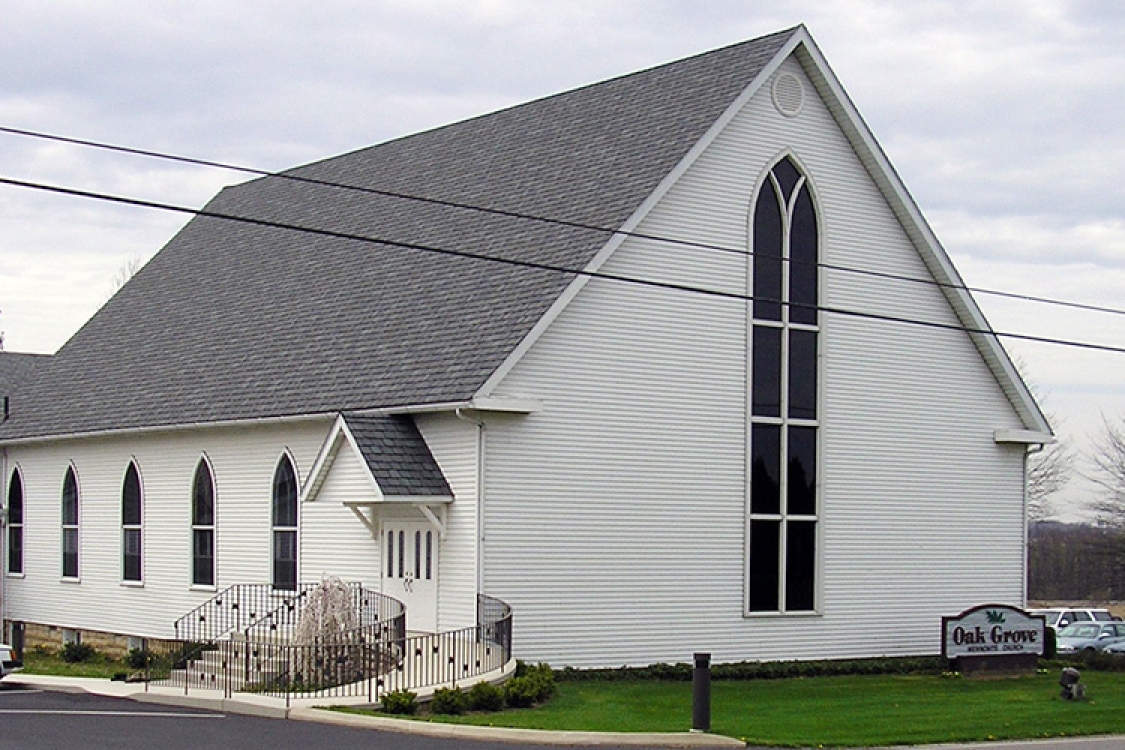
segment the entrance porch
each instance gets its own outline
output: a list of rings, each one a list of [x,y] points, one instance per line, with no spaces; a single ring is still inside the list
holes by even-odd
[[[280,591],[267,584],[233,585],[175,622],[176,639],[147,643],[146,685],[158,689],[218,691],[225,699],[241,692],[283,699],[287,707],[293,699],[345,699],[376,704],[386,692],[401,690],[426,693],[441,687],[465,686],[506,675],[513,664],[511,607],[499,600],[478,593],[476,625],[448,632],[410,635],[406,632],[406,607],[398,600],[354,583],[346,584],[347,601],[335,608],[344,611],[352,627],[336,630],[331,636],[308,638],[308,617],[324,617],[323,611],[310,606],[317,584],[302,584],[292,591]]]

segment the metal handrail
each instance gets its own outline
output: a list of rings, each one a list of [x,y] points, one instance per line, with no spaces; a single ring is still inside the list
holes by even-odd
[[[512,658],[512,609],[505,602],[479,593],[477,599],[477,625],[443,633],[405,636],[405,607],[399,601],[351,583],[361,622],[360,626],[335,636],[332,642],[293,644],[286,622],[291,609],[283,603],[285,618],[256,617],[255,624],[241,630],[242,639],[204,641],[185,639],[163,643],[163,653],[150,660],[152,667],[146,670],[148,678],[184,688],[199,687],[222,690],[226,697],[245,690],[290,700],[301,695],[321,697],[362,696],[375,703],[384,692],[451,685],[503,668]],[[271,625],[279,625],[258,634],[254,630]],[[292,607],[294,623],[300,607]],[[299,591],[294,601],[304,598]]]
[[[177,640],[203,643],[218,641],[236,631],[244,631],[255,626],[301,598],[317,584],[302,584],[293,590],[276,589],[270,584],[236,584],[228,587],[174,622],[174,628]]]

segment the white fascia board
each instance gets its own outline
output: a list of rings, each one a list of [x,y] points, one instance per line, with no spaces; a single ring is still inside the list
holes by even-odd
[[[139,427],[117,428],[79,432],[50,434],[23,438],[0,438],[0,447],[7,446],[39,444],[67,440],[91,439],[132,435],[171,433],[198,430],[271,426],[288,423],[301,423],[313,421],[325,421],[334,417],[337,412],[319,412],[315,413],[256,417],[240,419],[221,420],[210,422],[190,422]]]
[[[925,263],[940,284],[956,315],[965,327],[978,331],[990,331],[991,327],[935,234],[879,144],[807,31],[802,27],[796,32],[801,41],[794,54],[848,139],[859,158],[882,193]],[[998,338],[990,333],[968,333],[1014,409],[1030,431],[1051,434],[1050,425]]]
[[[347,425],[343,415],[339,413],[313,464],[300,497],[301,503],[314,501],[329,472],[343,442],[347,443],[359,462],[367,479],[378,497],[382,497],[382,491],[364,459],[356,441]]]
[[[486,411],[525,414],[543,411],[543,400],[525,396],[496,396],[482,395],[465,401],[410,405],[367,411],[356,411],[360,414],[398,414],[402,415],[453,412],[460,410]]]
[[[994,432],[994,442],[1001,444],[1011,444],[1044,445],[1055,443],[1056,439],[1051,433],[1032,430],[1006,429],[996,429]]]
[[[599,271],[621,245],[721,133],[747,103],[763,86],[783,63],[809,35],[803,25],[798,27],[774,57],[744,89],[673,169],[661,181],[645,200],[610,238],[596,255],[568,286],[541,318],[477,392],[477,398],[486,397],[496,388],[591,279],[590,274]]]
[[[420,495],[416,496],[388,495],[376,500],[352,500],[342,501],[342,505],[349,508],[373,508],[390,505],[447,505],[454,502],[454,498],[450,496],[438,495]]]
[[[337,416],[315,459],[299,498],[300,503],[314,500],[333,462],[338,451],[340,433],[344,427],[342,414]]]

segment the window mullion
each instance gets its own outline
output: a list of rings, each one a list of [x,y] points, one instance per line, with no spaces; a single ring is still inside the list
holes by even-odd
[[[768,171],[755,200],[750,235],[754,244],[761,238],[773,238],[774,253],[780,254],[780,289],[776,292],[777,317],[765,306],[748,305],[748,348],[747,459],[748,609],[752,613],[803,611],[810,608],[806,579],[809,574],[807,551],[819,549],[819,542],[809,547],[808,530],[812,522],[819,540],[819,502],[810,509],[804,471],[810,468],[816,472],[814,492],[820,483],[820,461],[805,458],[808,439],[807,428],[818,429],[820,417],[818,384],[808,384],[812,373],[803,368],[809,345],[810,334],[792,331],[820,332],[819,317],[810,320],[807,311],[793,315],[791,304],[816,304],[806,288],[809,272],[805,264],[794,270],[794,252],[802,264],[815,263],[819,241],[814,224],[816,207],[805,192],[809,183],[791,159],[785,156]],[[776,480],[766,477],[767,483],[777,482],[777,508],[756,504],[754,458],[766,455],[774,449],[759,448],[757,441],[770,437],[757,426],[773,425],[778,439]],[[779,392],[774,402],[781,408],[778,416],[764,416],[773,409],[757,408],[774,385],[761,377],[776,378]],[[748,283],[754,297],[765,290],[756,273],[758,246],[753,244],[754,258],[749,265]],[[757,333],[759,327],[780,332],[780,347],[770,335]],[[792,481],[798,481],[800,492],[791,508]],[[775,586],[776,600],[768,603],[762,594]],[[777,357],[776,367],[759,372],[772,357]],[[764,209],[776,200],[779,217]],[[816,398],[815,413],[810,415],[809,396]],[[798,461],[800,474],[790,470],[791,459]],[[816,336],[816,356],[819,361],[821,341]],[[819,438],[813,448],[819,455]],[[810,607],[815,609],[815,590]],[[762,564],[755,568],[754,557]],[[791,384],[799,390],[791,394]],[[803,430],[791,438],[796,428]],[[763,197],[762,190],[773,191]],[[790,444],[799,437],[800,444]],[[778,220],[780,227],[770,225]]]

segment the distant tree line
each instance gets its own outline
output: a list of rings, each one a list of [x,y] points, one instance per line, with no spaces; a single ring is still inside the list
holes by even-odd
[[[1048,522],[1033,522],[1029,527],[1028,562],[1028,599],[1038,601],[1125,601],[1125,532],[1116,527]]]
[[[1125,414],[1114,418],[1103,415],[1102,427],[1084,451],[1078,452],[1065,440],[1048,445],[1029,455],[1027,482],[1029,526],[1028,549],[1028,599],[1035,601],[1125,601]],[[1055,496],[1074,475],[1082,476],[1093,485],[1094,491],[1083,504],[1083,509],[1092,520],[1087,524],[1058,522],[1052,518],[1059,510],[1055,504]]]

